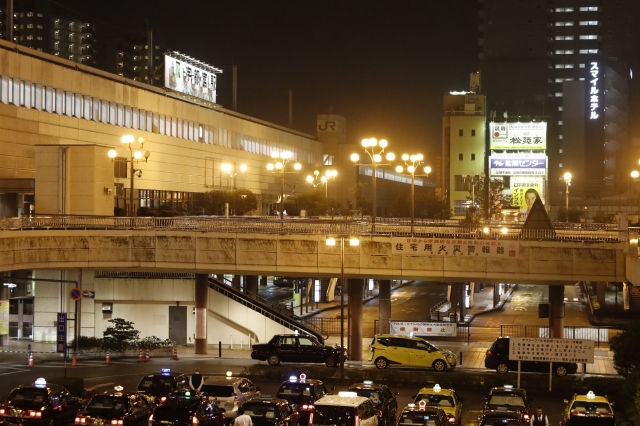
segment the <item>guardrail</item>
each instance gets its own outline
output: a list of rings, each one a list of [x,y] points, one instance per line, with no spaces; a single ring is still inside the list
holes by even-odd
[[[565,326],[563,338],[570,339],[582,339],[595,341],[598,348],[602,344],[609,344],[609,339],[622,333],[622,329],[606,327],[591,327]],[[520,337],[546,338],[550,337],[549,326],[516,324],[500,325],[501,336]]]
[[[559,241],[628,242],[628,231],[615,229],[611,225],[577,224],[571,225],[555,223],[553,229],[522,229],[521,224],[503,224],[491,223],[484,225],[454,224],[447,222],[419,221],[413,227],[404,219],[391,220],[387,218],[385,222],[373,224],[367,221],[324,220],[308,219],[278,219],[247,217],[233,218],[191,216],[170,218],[158,217],[111,217],[89,216],[35,216],[15,218],[0,218],[0,230],[151,230],[235,233],[296,234],[309,235],[367,235],[407,237],[475,239]]]

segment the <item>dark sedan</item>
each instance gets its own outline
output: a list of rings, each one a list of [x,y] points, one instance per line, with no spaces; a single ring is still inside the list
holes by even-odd
[[[191,391],[181,391],[173,394],[168,397],[159,405],[154,410],[152,414],[148,419],[148,426],[162,426],[166,425],[179,426],[225,426],[226,422],[225,410],[219,407],[215,401],[210,401],[209,398],[203,395],[193,395]]]
[[[324,363],[330,367],[337,367],[340,363],[340,348],[321,344],[312,336],[292,334],[284,334],[280,335],[275,335],[268,343],[251,345],[251,358],[257,360],[266,361],[271,365],[277,365],[284,362]]]
[[[397,407],[397,401],[396,396],[399,392],[392,392],[385,384],[374,383],[370,381],[363,381],[365,382],[354,384],[349,387],[349,391],[356,392],[360,396],[369,398],[372,402],[375,409],[379,411],[378,420],[378,425],[381,426],[393,425],[396,421]]]
[[[124,393],[122,387],[116,386],[114,393],[106,393],[93,396],[87,404],[78,414],[75,418],[75,425],[84,425],[103,424],[129,426],[145,426],[156,404],[149,403],[143,394],[131,393]]]

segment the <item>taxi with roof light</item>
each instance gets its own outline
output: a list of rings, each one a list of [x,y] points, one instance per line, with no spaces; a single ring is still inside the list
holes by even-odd
[[[349,392],[340,392],[336,395],[327,395],[315,402],[315,409],[310,418],[309,425],[328,426],[378,426],[378,414],[369,398],[360,396],[355,392],[347,391]]]
[[[21,385],[11,391],[4,404],[0,404],[0,423],[8,426],[21,425],[25,426],[38,425],[54,426],[72,423],[81,406],[80,399],[72,396],[64,386],[49,383],[43,378],[38,378],[33,385]]]
[[[294,409],[287,400],[279,398],[255,398],[245,402],[242,406],[245,410],[244,414],[250,416],[253,426],[299,426],[299,412]]]
[[[123,386],[116,386],[113,392],[106,392],[99,394],[93,396],[75,418],[75,424],[82,426],[141,426],[146,424],[155,406],[155,404],[149,402],[143,394],[123,392]]]
[[[206,395],[195,392],[191,390],[181,390],[172,393],[158,405],[154,409],[148,419],[148,426],[164,426],[168,425],[177,426],[225,426],[226,423],[225,410],[219,407],[216,402],[209,399]]]
[[[415,405],[440,408],[447,414],[448,424],[460,426],[461,424],[462,412],[462,405],[463,399],[458,397],[457,393],[452,389],[443,389],[439,384],[435,384],[432,388],[427,387],[421,388],[417,395],[413,396]]]
[[[299,424],[303,426],[308,425],[311,415],[315,409],[315,402],[326,395],[330,394],[322,381],[313,379],[308,379],[304,373],[299,376],[290,376],[288,380],[284,381],[279,388],[275,397],[285,400],[298,411],[299,417]]]
[[[229,423],[233,421],[237,415],[237,408],[249,399],[258,398],[262,395],[260,387],[256,387],[252,381],[246,378],[233,375],[231,371],[227,371],[224,376],[218,375],[211,375],[203,376],[203,380],[200,392],[204,393],[211,399],[215,399],[221,408],[224,408],[227,421]]]
[[[392,392],[386,385],[369,381],[364,381],[361,383],[356,383],[351,385],[348,390],[357,393],[358,395],[370,398],[375,408],[378,412],[378,424],[386,426],[395,424],[397,411],[397,398],[398,392]]]
[[[583,395],[574,394],[571,400],[563,400],[567,405],[565,409],[562,424],[569,426],[615,426],[615,414],[613,408],[613,403],[609,401],[607,395],[599,396],[590,390],[587,394]]]
[[[369,347],[370,353],[369,363],[376,366],[379,369],[385,369],[391,366],[432,368],[436,371],[444,371],[448,369],[454,369],[457,364],[457,357],[453,352],[439,348],[424,339],[415,336],[411,333],[409,336],[392,334],[379,334],[375,335]]]
[[[396,423],[396,426],[406,426],[410,425],[427,426],[448,426],[448,420],[445,412],[441,408],[435,407],[427,407],[426,404],[412,404],[407,405],[402,411]]]
[[[169,368],[162,368],[160,372],[156,373],[151,373],[144,376],[139,383],[137,389],[138,392],[146,395],[149,402],[161,402],[167,398],[170,393],[178,391],[184,391],[189,389],[188,381],[188,377],[181,373],[172,372]]]
[[[484,413],[503,411],[517,413],[521,418],[523,423],[529,424],[531,413],[530,401],[525,390],[520,388],[515,388],[509,384],[502,387],[495,387],[490,390],[485,402]]]

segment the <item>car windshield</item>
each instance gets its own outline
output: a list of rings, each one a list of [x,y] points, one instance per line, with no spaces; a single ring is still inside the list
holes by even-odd
[[[524,407],[525,405],[522,395],[510,393],[502,394],[504,393],[495,393],[490,396],[488,403],[490,406],[501,407]]]
[[[311,401],[313,400],[312,393],[313,388],[309,384],[299,383],[284,383],[280,388],[277,393],[277,397],[284,399],[290,402],[296,402]]]
[[[221,398],[226,398],[235,396],[234,389],[232,385],[224,385],[208,384],[204,384],[201,389],[201,392],[203,392],[210,396]]]
[[[8,403],[32,402],[37,403],[43,403],[47,401],[47,389],[29,388],[21,388],[13,390],[7,399]]]
[[[423,339],[422,338],[419,342],[424,344],[431,348],[432,351],[440,351],[440,349],[438,347],[431,343]]]
[[[485,418],[481,421],[480,426],[521,426],[519,419],[507,418],[496,418],[490,417],[492,418]]]
[[[437,394],[418,394],[414,402],[414,403],[419,404],[420,401],[425,401],[426,406],[445,407],[454,407],[454,402],[453,398],[449,395]]]
[[[175,382],[173,377],[169,376],[147,376],[141,380],[138,386],[138,390],[146,392],[152,395],[163,395],[169,393],[175,386]]]
[[[313,420],[313,424],[324,425],[353,426],[355,422],[355,409],[352,407],[328,406],[322,405],[316,405]]]
[[[349,391],[356,392],[358,396],[360,396],[365,397],[370,399],[374,405],[380,404],[381,402],[380,392],[376,390],[372,389],[350,389],[351,390]]]
[[[108,395],[96,395],[91,399],[86,408],[87,412],[91,415],[104,415],[106,411],[113,413],[115,417],[121,417],[127,408],[127,398],[122,396],[117,397]],[[117,413],[120,415],[115,415]]]
[[[276,405],[262,403],[258,402],[259,403],[246,403],[242,406],[246,409],[244,414],[251,417],[252,421],[266,419],[267,421],[271,421],[275,422],[277,413]]]
[[[439,426],[438,419],[436,415],[432,414],[426,414],[422,412],[417,411],[415,412],[406,412],[402,413],[398,422],[398,425],[414,425],[435,426]]]
[[[572,406],[570,411],[577,414],[581,413],[588,414],[595,414],[593,413],[602,414],[612,414],[611,408],[609,404],[605,402],[576,401],[575,401]]]

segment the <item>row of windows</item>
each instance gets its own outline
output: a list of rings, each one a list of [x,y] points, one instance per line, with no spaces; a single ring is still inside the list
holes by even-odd
[[[314,164],[320,163],[320,155],[311,151],[268,140],[231,132],[225,129],[209,126],[108,101],[6,76],[0,76],[0,102],[47,112],[143,131],[244,151],[270,157],[272,152],[291,151],[293,160]]]
[[[592,11],[593,12],[597,12],[599,7],[595,6],[589,6],[587,7],[579,7],[579,11],[584,12]],[[566,7],[564,8],[555,8],[554,11],[557,12],[573,12],[575,11],[574,7]]]
[[[595,26],[599,25],[599,21],[578,21],[578,25],[581,26]],[[572,21],[557,21],[559,22],[555,22],[555,26],[574,26],[576,22]]]
[[[463,153],[459,153],[458,155],[459,161],[463,161],[464,159]],[[473,153],[471,155],[471,161],[475,161],[476,159],[476,155],[477,154]]]
[[[581,49],[577,52],[580,54],[596,54],[600,51],[597,49]],[[575,54],[575,50],[557,50],[556,49],[555,54],[559,55],[568,54],[572,55]]]
[[[556,64],[553,66],[557,69],[565,69],[563,68],[571,69],[575,68],[575,64],[572,64],[569,63],[565,64]],[[578,63],[578,68],[585,68],[585,64],[584,63],[580,63],[579,65]]]
[[[558,35],[553,38],[557,41],[572,41],[576,38],[575,37],[574,35]],[[579,40],[597,40],[600,38],[596,35],[579,35]]]
[[[402,183],[407,184],[411,184],[411,177],[407,175],[402,175],[394,172],[394,171],[387,170],[380,168],[376,168],[376,179],[383,179]],[[414,179],[414,186],[424,186],[435,187],[435,183],[430,181],[425,180],[419,177],[415,176]],[[359,167],[359,174],[367,176],[372,176],[372,170],[371,166],[361,165],[357,167]]]

